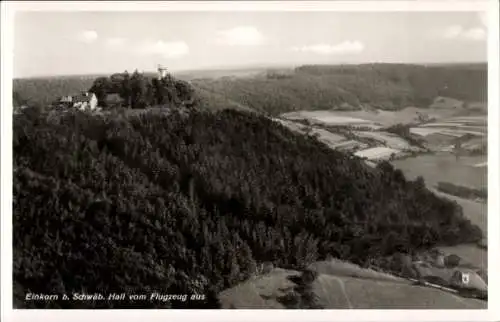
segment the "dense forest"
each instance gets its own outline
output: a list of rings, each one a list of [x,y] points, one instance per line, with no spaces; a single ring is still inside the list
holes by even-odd
[[[63,96],[79,94],[83,91],[89,91],[96,95],[101,108],[111,108],[118,107],[138,109],[155,106],[170,107],[182,104],[188,105],[193,104],[195,99],[193,89],[188,82],[175,78],[168,74],[163,79],[157,79],[156,75],[147,74],[136,71],[130,74],[126,71],[122,73],[116,73],[110,76],[80,77],[75,76],[25,79],[14,79],[13,104],[15,108],[24,104],[32,107],[45,108],[55,103]],[[120,97],[120,101],[110,103],[107,99],[108,94],[116,94]]]
[[[427,108],[437,96],[449,97],[469,102],[481,102],[487,99],[487,64],[469,65],[431,66],[392,64],[367,64],[363,65],[328,66],[316,65],[299,67],[282,77],[276,77],[268,74],[260,77],[206,79],[193,81],[196,87],[205,90],[204,94],[222,95],[232,102],[236,102],[255,110],[275,115],[296,110],[347,109],[357,109],[368,106],[374,108],[390,110],[397,110],[410,106]]]
[[[109,77],[100,77],[96,79],[88,91],[95,93],[101,107],[106,108],[110,107],[106,99],[107,95],[112,94],[118,94],[122,100],[117,107],[140,109],[156,106],[169,107],[178,106],[188,101],[188,105],[194,104],[194,89],[185,81],[176,79],[169,74],[162,78],[150,77],[136,71],[131,75],[127,72],[112,75]]]
[[[13,191],[14,299],[16,307],[81,308],[217,308],[216,294],[255,274],[257,266],[263,262],[271,262],[278,266],[304,267],[309,262],[332,256],[363,265],[375,263],[396,252],[410,253],[439,244],[452,244],[480,240],[481,230],[464,217],[458,205],[427,190],[422,178],[410,182],[387,162],[371,168],[354,156],[331,150],[314,138],[296,134],[265,117],[241,111],[227,110],[209,113],[198,109],[185,114],[169,108],[169,114],[144,113],[137,116],[126,114],[94,115],[82,112],[51,114],[24,113],[14,117],[13,153],[14,183]],[[65,301],[23,301],[27,292],[51,294],[92,293],[112,293],[143,294],[154,292],[174,294],[204,294],[205,301]]]

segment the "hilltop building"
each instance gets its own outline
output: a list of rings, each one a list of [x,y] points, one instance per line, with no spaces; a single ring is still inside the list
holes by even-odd
[[[86,92],[79,93],[81,94],[70,96],[64,96],[60,98],[59,102],[59,106],[77,108],[81,110],[92,110],[96,109],[98,101],[96,96],[94,93]]]
[[[97,106],[98,101],[96,95],[93,93],[85,92],[80,94],[73,97],[73,107],[82,110],[94,110]]]
[[[167,75],[167,68],[162,66],[163,65],[158,65],[158,80],[160,80],[166,77]]]

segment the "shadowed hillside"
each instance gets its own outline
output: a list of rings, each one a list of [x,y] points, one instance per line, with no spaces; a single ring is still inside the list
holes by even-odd
[[[217,294],[255,274],[258,263],[269,261],[281,267],[302,267],[330,255],[364,265],[396,252],[410,253],[436,245],[475,241],[481,238],[481,231],[464,218],[457,204],[436,196],[425,188],[424,180],[409,181],[386,161],[372,169],[358,158],[330,149],[313,138],[293,133],[284,127],[264,117],[231,110],[210,113],[199,111],[184,113],[173,110],[167,115],[143,113],[138,116],[96,115],[81,113],[16,115],[14,119],[14,213],[13,222],[14,256],[14,298],[16,307],[64,307],[79,308],[102,307],[209,308],[218,307]],[[23,300],[27,292],[57,294],[77,292],[106,294],[125,291],[129,294],[149,294],[153,292],[176,294],[205,294],[205,301],[70,301],[27,302]]]

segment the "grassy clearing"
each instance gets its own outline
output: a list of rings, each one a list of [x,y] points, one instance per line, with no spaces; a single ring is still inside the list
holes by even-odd
[[[410,127],[410,132],[417,135],[424,136],[424,137],[430,135],[438,133],[442,132],[441,131],[441,129],[429,128],[416,127],[412,127],[411,129]]]
[[[363,149],[367,147],[368,147],[368,145],[364,143],[354,140],[349,140],[341,142],[331,145],[330,147],[334,149],[341,150],[345,150],[343,151],[350,150],[354,150]]]
[[[296,119],[303,119],[308,120],[312,122],[317,122],[326,124],[331,125],[346,125],[363,124],[372,123],[371,121],[360,118],[351,117],[346,115],[341,115],[342,112],[320,111],[301,111],[297,112],[286,113],[282,115],[285,118],[293,120]]]
[[[455,254],[462,258],[465,262],[472,263],[476,266],[483,270],[487,270],[488,266],[488,257],[487,250],[479,248],[475,245],[469,244],[460,245],[445,247],[438,247],[438,249],[444,253],[449,254]]]
[[[421,309],[480,309],[486,307],[486,303],[478,300],[468,299],[461,298],[455,295],[439,290],[426,287],[406,285],[399,283],[390,283],[378,281],[362,280],[352,278],[347,280],[347,277],[344,281],[347,295],[351,300],[354,309]]]
[[[299,111],[282,114],[283,117],[291,119],[301,118],[302,119],[309,119],[332,124],[348,124],[379,125],[385,127],[397,124],[409,124],[421,122],[421,117],[429,119],[445,119],[452,118],[456,113],[456,111],[447,109],[429,108],[424,109],[413,107],[408,107],[398,111],[392,111],[372,109],[367,108],[355,111],[333,111],[329,110],[309,111]],[[465,118],[465,122],[471,122],[476,119],[469,118]]]
[[[392,155],[398,155],[401,151],[399,150],[386,147],[374,147],[376,148],[371,148],[363,150],[357,151],[355,155],[362,158],[366,158],[369,160],[388,160],[390,159]]]
[[[486,308],[487,303],[479,300],[462,298],[450,293],[432,288],[412,285],[406,281],[359,278],[320,272],[317,278],[312,282],[311,287],[312,292],[320,306],[326,309],[468,309],[482,309]],[[293,292],[297,285],[290,280],[301,275],[298,271],[279,269],[274,269],[271,273],[251,279],[221,293],[219,297],[222,308],[246,309],[280,309],[285,307],[278,300]]]

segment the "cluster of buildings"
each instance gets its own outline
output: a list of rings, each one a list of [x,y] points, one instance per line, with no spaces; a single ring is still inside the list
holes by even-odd
[[[81,110],[94,110],[97,108],[98,100],[95,94],[90,92],[83,92],[77,95],[67,96],[62,96],[58,102],[58,107],[65,108],[75,108]]]
[[[76,95],[63,96],[57,101],[55,105],[60,108],[75,108],[81,110],[95,110],[98,106],[98,100],[95,94],[90,92],[82,92]],[[108,94],[104,100],[108,103],[114,104],[118,104],[123,101],[121,97],[117,94]],[[158,65],[158,71],[157,78],[160,80],[164,78],[169,74],[167,68],[162,66],[163,65]]]

